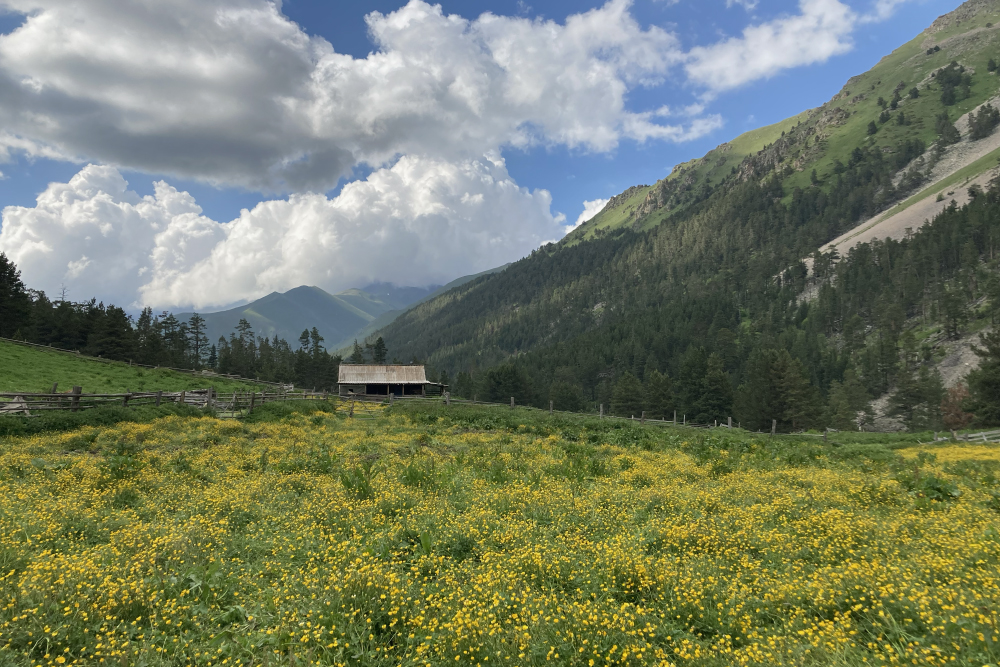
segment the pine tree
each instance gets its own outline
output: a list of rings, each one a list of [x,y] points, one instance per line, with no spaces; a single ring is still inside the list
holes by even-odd
[[[977,424],[985,426],[1000,425],[1000,329],[989,333],[980,334],[980,345],[973,348],[975,352],[980,358],[980,367],[969,373],[967,378],[970,396],[965,405],[975,416]]]
[[[22,335],[27,328],[30,314],[31,300],[27,290],[20,277],[20,272],[12,261],[7,259],[6,254],[0,253],[0,337],[13,337],[16,332],[22,331]]]
[[[782,419],[791,425],[792,430],[809,428],[819,422],[820,398],[818,390],[810,383],[801,360],[792,357],[787,351],[782,350],[778,359],[778,372],[776,383],[782,407]]]
[[[582,393],[579,386],[563,380],[558,380],[552,383],[549,392],[549,399],[552,401],[554,409],[563,411],[578,412],[583,409],[584,401]]]
[[[205,333],[205,319],[196,312],[189,318],[187,332],[189,341],[188,346],[191,351],[192,364],[195,369],[200,369],[206,352],[207,340]]]
[[[655,419],[672,419],[675,406],[671,380],[668,375],[663,374],[656,370],[647,373],[645,400],[645,409],[649,417]]]
[[[830,426],[839,430],[863,430],[865,425],[872,422],[874,417],[869,395],[854,369],[848,369],[845,373],[843,382],[833,381],[830,388],[827,409],[826,421]]]
[[[732,383],[729,376],[724,370],[721,356],[714,352],[707,358],[706,369],[706,390],[700,402],[707,422],[716,420],[723,421],[732,415],[733,397]]]
[[[614,383],[611,400],[611,413],[617,416],[627,417],[634,416],[639,417],[643,408],[643,395],[642,386],[638,379],[630,372],[626,372]]]
[[[387,348],[383,339],[380,335],[376,340],[372,348],[373,363],[378,364],[385,364],[387,356]]]
[[[356,338],[353,344],[353,350],[352,354],[349,358],[349,362],[352,364],[365,364],[365,361],[364,353]]]

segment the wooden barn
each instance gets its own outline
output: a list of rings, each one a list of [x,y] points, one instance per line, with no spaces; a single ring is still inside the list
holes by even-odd
[[[429,394],[439,394],[446,389],[446,385],[427,381],[425,367],[421,365],[388,365],[340,364],[338,382],[340,395],[368,395],[425,396]]]

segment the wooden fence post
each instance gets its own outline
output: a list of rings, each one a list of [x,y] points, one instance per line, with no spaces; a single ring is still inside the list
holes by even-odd
[[[828,429],[824,429],[823,436],[824,443],[828,441],[828,435],[827,437]]]
[[[599,418],[602,419],[603,419],[604,413],[604,409],[603,404],[600,404],[599,409]]]
[[[57,382],[52,385],[51,392],[49,393],[56,394],[57,392],[58,383]]]
[[[256,392],[252,391],[250,395],[250,401],[248,410],[248,414],[252,413],[253,408],[254,410],[255,402],[255,398]]]
[[[677,412],[675,409],[673,412],[673,425],[676,426],[677,424]]]
[[[549,413],[550,411],[550,417],[553,413],[554,401],[550,400],[550,408]]]
[[[645,411],[642,411],[641,414],[640,422],[641,424],[645,424]]]
[[[72,406],[71,411],[75,412],[79,409],[80,401],[80,395],[82,392],[82,387],[78,386],[74,386],[72,390],[73,397],[72,400]]]
[[[130,396],[130,394],[127,389],[126,392],[123,397],[123,400],[122,407],[127,409]]]
[[[730,415],[728,418],[728,428],[731,429],[732,429],[732,418]]]
[[[686,414],[684,414],[683,417],[683,425],[686,426]]]
[[[353,418],[354,414],[355,400],[352,396],[349,413],[349,417]]]
[[[237,393],[238,392],[234,391],[233,396],[233,411],[235,414],[238,410],[239,403],[238,402]]]
[[[450,392],[446,391],[445,393],[444,391],[445,397],[445,404],[446,406],[450,406]]]
[[[515,406],[515,400],[513,396],[510,399],[510,406],[511,410],[513,410]]]
[[[394,403],[394,395],[395,394],[391,393],[389,395],[389,404],[391,407]]]
[[[179,403],[182,405],[186,404],[185,403],[185,394],[186,392],[182,390],[179,397]]]
[[[162,390],[158,390],[156,393],[156,397],[155,404],[156,407],[160,407],[161,403],[162,395]]]
[[[774,436],[776,432],[776,419],[772,419],[771,436]]]

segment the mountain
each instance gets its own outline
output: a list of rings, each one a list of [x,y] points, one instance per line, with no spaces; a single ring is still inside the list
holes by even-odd
[[[613,198],[599,214],[566,237],[495,274],[479,277],[411,308],[380,331],[393,357],[421,359],[454,375],[455,392],[543,405],[606,406],[627,415],[622,396],[643,395],[653,413],[670,415],[674,408],[701,422],[731,416],[753,428],[769,428],[774,418],[781,428],[851,424],[872,405],[908,426],[941,426],[942,383],[938,371],[961,343],[991,326],[1000,313],[1000,189],[990,187],[1000,153],[997,64],[1000,53],[1000,1],[970,0],[882,59],[872,70],[852,78],[827,104],[730,140],[651,185],[638,185]]]
[[[418,295],[414,292],[405,292],[417,298],[402,304],[394,309],[382,313],[364,327],[341,341],[338,345],[328,346],[329,350],[337,350],[344,357],[348,356],[352,350],[354,340],[362,341],[368,339],[372,339],[384,328],[409,309],[480,277],[497,273],[506,268],[509,264],[471,275],[461,277],[443,286],[435,288],[433,286],[425,289],[432,290],[429,294]],[[375,294],[381,294],[381,290],[386,287],[398,290],[420,290],[424,288],[395,288],[387,284],[376,284],[364,289],[368,292]]]
[[[300,286],[283,293],[274,292],[246,305],[215,313],[200,313],[205,319],[209,342],[215,343],[220,336],[228,337],[233,331],[240,319],[246,319],[258,335],[283,338],[294,346],[302,331],[316,327],[327,342],[327,348],[334,349],[331,344],[355,338],[361,330],[381,316],[391,312],[400,312],[412,303],[433,293],[438,287],[398,287],[385,283],[375,283],[362,289],[349,289],[332,295],[315,286]],[[185,322],[193,313],[180,313],[175,316]]]

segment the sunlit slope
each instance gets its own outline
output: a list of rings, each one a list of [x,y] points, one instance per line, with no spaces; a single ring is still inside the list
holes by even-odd
[[[213,386],[221,393],[248,390],[252,385],[216,377],[171,371],[164,369],[152,369],[130,366],[126,363],[96,360],[63,352],[36,347],[31,347],[0,341],[0,393],[25,392],[47,392],[57,383],[57,391],[68,391],[74,386],[81,386],[84,393],[113,393],[153,391],[179,391],[205,388]]]
[[[776,177],[781,181],[788,202],[797,188],[828,187],[857,147],[881,148],[887,159],[901,159],[900,169],[930,167],[930,147],[937,138],[936,117],[942,112],[941,87],[934,79],[937,72],[954,61],[974,76],[969,96],[946,108],[951,123],[997,95],[1000,82],[987,66],[991,58],[1000,58],[1000,4],[994,0],[968,3],[938,20],[914,39],[893,51],[868,72],[851,78],[829,102],[778,123],[747,132],[723,144],[702,157],[676,166],[670,175],[651,186],[637,186],[612,199],[605,209],[566,238],[568,244],[596,236],[600,231],[629,226],[635,229],[647,229],[708,198],[721,183]],[[901,158],[913,150],[914,142],[921,142],[922,162]],[[869,124],[874,121],[878,130],[870,135]]]

